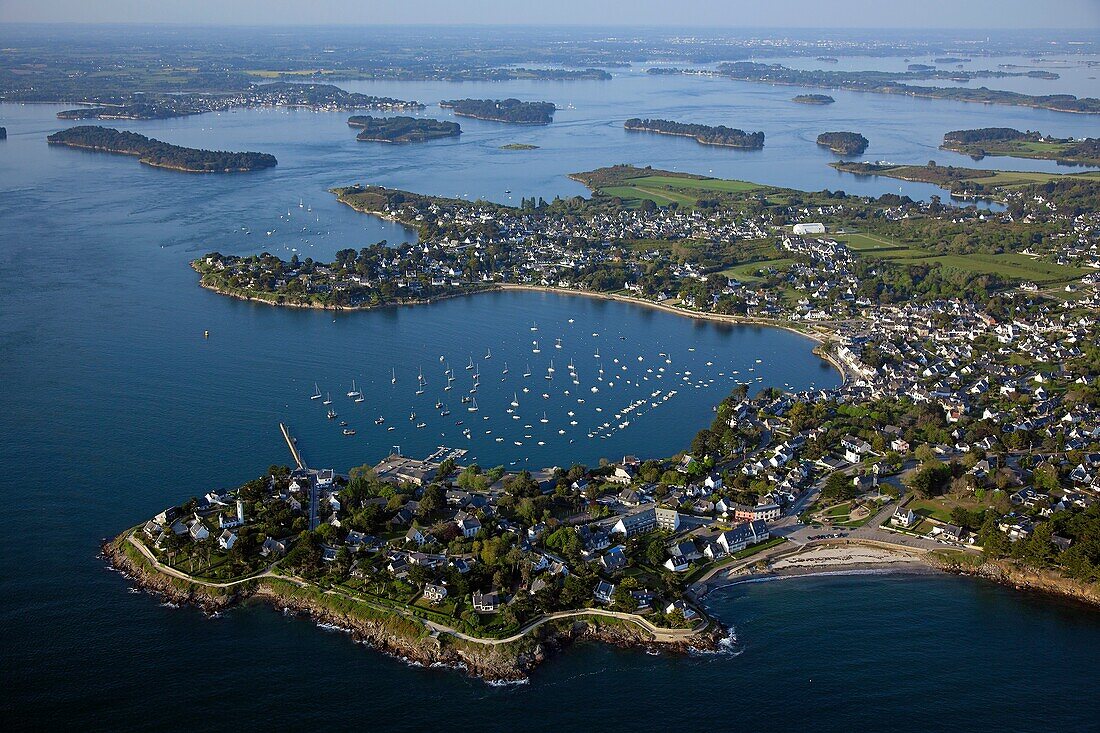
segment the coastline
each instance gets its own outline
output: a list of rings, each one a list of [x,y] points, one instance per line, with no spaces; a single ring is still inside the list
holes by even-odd
[[[148,550],[132,538],[134,528],[103,542],[102,553],[108,564],[139,588],[177,605],[190,605],[212,615],[235,606],[264,602],[284,614],[305,616],[321,627],[343,631],[355,641],[414,666],[451,668],[490,684],[525,683],[536,666],[575,642],[590,641],[657,652],[684,653],[719,650],[727,631],[713,619],[697,629],[671,629],[657,635],[644,630],[642,616],[595,609],[561,612],[537,619],[507,639],[478,639],[402,612],[377,608],[332,589],[326,591],[300,579],[275,574],[269,569],[255,576],[224,584],[200,584],[162,572],[147,557]]]
[[[286,307],[336,311],[363,311],[389,307],[401,307],[409,305],[426,305],[453,298],[464,297],[493,292],[519,291],[540,292],[608,300],[659,310],[685,318],[735,325],[768,327],[781,329],[806,338],[817,343],[811,352],[828,363],[839,373],[842,383],[849,383],[852,378],[850,371],[824,347],[832,332],[822,333],[800,330],[790,323],[781,321],[696,311],[625,295],[547,286],[512,283],[493,283],[479,289],[411,301],[370,305],[346,306],[334,306],[312,303],[279,303],[271,300],[225,290],[215,285],[203,282],[200,277],[200,286],[215,293],[245,301],[262,303],[274,307]],[[192,268],[199,272],[193,263]]]
[[[231,168],[211,170],[185,167],[154,162],[142,156],[143,154],[139,151],[112,148],[101,146],[80,144],[71,142],[59,142],[47,141],[48,145],[93,151],[139,158],[139,163],[150,167],[189,173],[205,174],[228,173],[239,173],[252,172],[265,169],[267,167],[255,168]]]
[[[966,553],[916,550],[879,542],[846,540],[841,542],[831,541],[806,545],[778,552],[768,557],[753,559],[717,573],[698,597],[703,598],[713,592],[744,584],[799,578],[891,574],[923,575],[944,573],[986,580],[1021,591],[1029,591],[1076,601],[1100,610],[1100,584],[1080,582],[1054,571],[1023,567],[1009,560],[992,560]]]

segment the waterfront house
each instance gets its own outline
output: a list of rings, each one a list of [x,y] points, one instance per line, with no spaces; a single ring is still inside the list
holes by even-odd
[[[601,603],[608,604],[612,603],[614,593],[616,588],[615,584],[602,580],[600,580],[595,587],[593,594],[595,599]]]
[[[895,510],[890,519],[890,523],[895,526],[906,528],[913,526],[917,522],[918,516],[910,508],[899,506]]]
[[[436,604],[445,599],[447,595],[447,588],[441,584],[429,583],[424,584],[423,597],[431,603]]]
[[[500,605],[500,600],[498,594],[493,592],[483,594],[478,592],[474,592],[471,599],[474,611],[480,613],[495,613],[498,609]]]
[[[278,540],[268,536],[263,543],[261,550],[261,555],[266,558],[267,557],[277,558],[285,555],[289,546],[288,540]]]

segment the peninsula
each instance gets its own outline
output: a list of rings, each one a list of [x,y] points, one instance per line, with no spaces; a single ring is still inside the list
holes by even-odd
[[[877,199],[788,189],[626,165],[574,174],[594,191],[590,199],[523,199],[518,207],[360,185],[333,190],[342,204],[416,228],[418,244],[341,250],[333,262],[210,254],[193,263],[208,288],[279,305],[342,308],[417,302],[502,288],[533,288],[619,299],[689,317],[780,326],[806,333],[846,379],[835,389],[790,392],[743,379],[680,454],[528,471],[467,465],[446,450],[422,460],[396,454],[341,473],[307,468],[289,431],[283,433],[295,462],[239,487],[173,506],[107,544],[107,556],[146,587],[214,610],[253,596],[342,628],[383,650],[426,664],[449,664],[489,679],[520,679],[553,650],[578,637],[656,649],[715,648],[723,630],[697,603],[712,588],[747,577],[825,566],[929,566],[1100,604],[1100,503],[1089,499],[1100,464],[1094,375],[1099,277],[1085,264],[1100,264],[1100,252],[1082,253],[1074,233],[1093,227],[1100,181],[1084,177],[1025,183],[1004,192],[1009,210],[1001,214],[885,195]]]
[[[834,152],[841,155],[849,156],[862,154],[868,146],[869,142],[863,135],[855,132],[841,131],[837,132],[827,132],[820,134],[815,141],[820,146],[827,147]]]
[[[1056,174],[1036,172],[981,169],[936,164],[934,160],[924,165],[911,165],[846,161],[830,163],[837,170],[858,175],[873,175],[933,184],[949,190],[953,196],[963,198],[984,198],[995,197],[1003,200],[1011,192],[1018,193],[1049,185],[1062,192],[1074,191],[1083,197],[1080,205],[1091,206],[1096,203],[1094,199],[1096,193],[1092,186],[1100,181],[1100,172],[1091,172]]]
[[[835,99],[829,95],[819,94],[804,94],[793,97],[791,101],[798,103],[812,105],[827,105],[835,103]]]
[[[392,143],[403,143],[420,142],[449,137],[458,137],[461,133],[461,126],[455,122],[398,116],[393,117],[351,116],[346,123],[353,128],[362,128],[355,138],[360,141],[368,141]]]
[[[700,144],[751,149],[763,149],[765,136],[763,132],[748,133],[743,130],[720,125],[716,126],[676,122],[667,120],[631,118],[624,123],[624,130],[645,132],[694,138]]]
[[[1100,166],[1100,138],[1086,138],[1082,139],[1056,138],[1031,131],[1024,132],[1011,128],[995,127],[952,131],[945,134],[941,148],[966,154],[978,160],[986,156],[1003,156],[1052,160],[1062,163],[1089,166]]]
[[[246,172],[273,167],[278,163],[274,156],[266,153],[213,151],[172,145],[132,132],[92,125],[74,127],[48,136],[46,141],[50,144],[127,155],[137,156],[142,164],[186,172],[215,173]]]
[[[136,120],[163,119],[240,108],[279,107],[307,109],[321,111],[348,111],[367,109],[394,111],[423,109],[423,105],[417,102],[348,92],[331,84],[304,84],[284,82],[272,82],[261,84],[251,84],[245,89],[232,93],[195,93],[152,95],[144,94],[122,99],[112,96],[110,104],[100,100],[89,99],[84,107],[62,111],[57,114],[58,119],[115,119]]]
[[[544,125],[552,123],[552,116],[557,108],[552,102],[528,102],[510,98],[505,100],[477,99],[443,100],[438,104],[441,108],[452,109],[455,115],[484,120],[520,124]]]

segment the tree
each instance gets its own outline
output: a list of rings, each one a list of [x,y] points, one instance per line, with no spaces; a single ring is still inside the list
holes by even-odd
[[[857,494],[857,490],[851,478],[842,472],[837,471],[830,474],[827,478],[821,492],[822,498],[829,501],[844,501],[854,498]]]

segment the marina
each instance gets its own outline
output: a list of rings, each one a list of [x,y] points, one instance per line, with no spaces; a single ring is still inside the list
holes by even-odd
[[[443,311],[486,313],[487,301],[518,304],[534,298],[547,313],[534,328],[563,334],[554,337],[552,353],[529,353],[521,373],[507,369],[507,361],[516,361],[516,336],[527,328],[501,322],[495,338],[458,352],[444,344],[430,356],[411,353],[373,378],[368,372],[354,383],[333,376],[309,375],[307,392],[295,402],[308,414],[314,391],[347,392],[350,402],[345,405],[348,426],[357,432],[351,443],[370,455],[396,441],[413,453],[428,451],[429,445],[461,440],[469,454],[468,460],[509,466],[550,465],[576,455],[589,462],[647,442],[670,426],[687,420],[701,427],[709,422],[713,406],[741,384],[754,393],[764,386],[764,378],[749,373],[755,368],[777,371],[771,384],[795,391],[827,388],[840,382],[837,373],[823,363],[807,371],[816,360],[811,354],[797,371],[791,358],[737,348],[742,337],[791,340],[791,345],[810,342],[783,331],[699,323],[671,315],[646,313],[634,334],[602,319],[608,309],[642,315],[628,306],[552,294],[496,293],[436,304]],[[455,420],[446,399],[455,383],[461,384],[459,400],[466,418]],[[501,358],[499,378],[482,380],[483,372],[493,358]],[[325,423],[323,412],[312,420],[294,419],[305,430]],[[458,383],[450,366],[457,359],[469,377]],[[595,367],[578,368],[587,356]],[[447,333],[446,317],[435,328]],[[530,386],[537,374],[540,390]],[[409,419],[391,420],[402,413]]]

